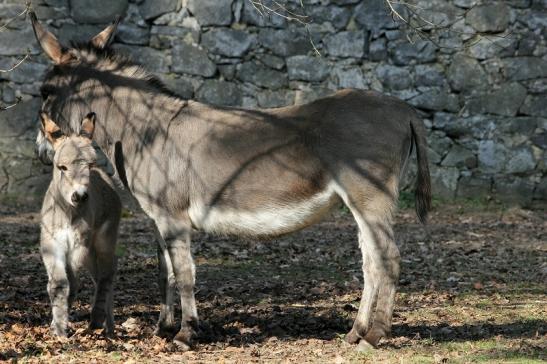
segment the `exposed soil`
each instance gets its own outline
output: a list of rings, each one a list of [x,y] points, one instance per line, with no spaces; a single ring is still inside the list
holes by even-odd
[[[392,338],[381,342],[380,349],[361,353],[343,341],[344,334],[349,331],[358,306],[361,292],[361,260],[353,221],[349,213],[340,211],[323,223],[296,234],[270,241],[247,241],[198,233],[194,236],[194,255],[196,260],[198,312],[203,323],[202,333],[195,351],[180,353],[169,341],[152,335],[159,308],[156,251],[151,223],[141,215],[124,216],[119,242],[119,266],[115,297],[116,337],[105,338],[100,332],[86,333],[92,284],[86,275],[82,280],[82,288],[72,312],[71,336],[63,341],[49,335],[50,309],[46,289],[47,278],[38,250],[38,214],[27,209],[0,207],[0,360],[71,362],[147,361],[220,362],[405,362],[538,362],[547,359],[547,225],[545,211],[460,206],[437,206],[426,229],[419,224],[411,210],[403,210],[397,214],[396,234],[403,261]]]

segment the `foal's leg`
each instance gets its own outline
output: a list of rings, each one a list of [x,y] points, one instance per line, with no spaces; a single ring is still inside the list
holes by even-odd
[[[191,244],[190,237],[191,225],[186,221],[176,220],[169,217],[159,217],[156,221],[158,229],[166,244],[168,253],[171,261],[177,287],[180,293],[181,303],[182,318],[180,331],[175,335],[174,342],[183,350],[187,350],[191,348],[198,321],[197,311],[194,294],[195,274],[195,267],[191,253]]]
[[[53,241],[52,244],[47,244],[47,247],[42,246],[42,256],[48,275],[48,281],[47,288],[52,308],[52,316],[51,329],[54,334],[58,336],[66,336],[66,332],[68,325],[68,315],[70,287],[69,280],[67,275],[66,258],[65,252],[55,251],[55,244]]]
[[[174,310],[173,303],[173,298],[176,288],[176,283],[170,256],[165,242],[156,227],[157,251],[159,266],[159,284],[161,300],[160,307],[160,313],[156,329],[155,334],[159,336],[169,336],[174,334],[175,328]]]
[[[94,265],[92,272],[96,285],[94,299],[91,314],[90,329],[105,328],[106,334],[113,334],[114,330],[113,307],[113,284],[115,276],[117,261],[115,253],[115,249],[117,237],[117,227],[113,226],[98,233],[94,244],[95,250],[94,262],[90,263]]]

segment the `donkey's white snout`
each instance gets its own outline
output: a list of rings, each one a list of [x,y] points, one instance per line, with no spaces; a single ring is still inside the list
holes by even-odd
[[[83,186],[78,186],[78,187],[73,193],[71,197],[71,201],[75,204],[83,202],[87,200],[88,196],[87,188]]]

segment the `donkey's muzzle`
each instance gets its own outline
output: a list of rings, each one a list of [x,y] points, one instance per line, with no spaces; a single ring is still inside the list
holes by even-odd
[[[86,192],[81,193],[75,192],[74,192],[71,197],[71,201],[75,204],[77,204],[85,202],[88,198],[88,193]]]

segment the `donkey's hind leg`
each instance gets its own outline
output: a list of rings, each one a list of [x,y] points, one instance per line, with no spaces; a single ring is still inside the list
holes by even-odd
[[[361,249],[363,260],[363,266],[364,288],[357,316],[352,329],[345,338],[349,343],[356,343],[363,338],[371,345],[376,346],[380,338],[387,336],[390,330],[394,301],[396,283],[398,279],[400,258],[398,249],[393,239],[392,222],[392,212],[394,205],[394,196],[378,191],[368,191],[367,201],[352,200],[351,195],[342,195],[343,200],[351,211],[359,227],[359,245]],[[377,312],[374,318],[375,307]]]

